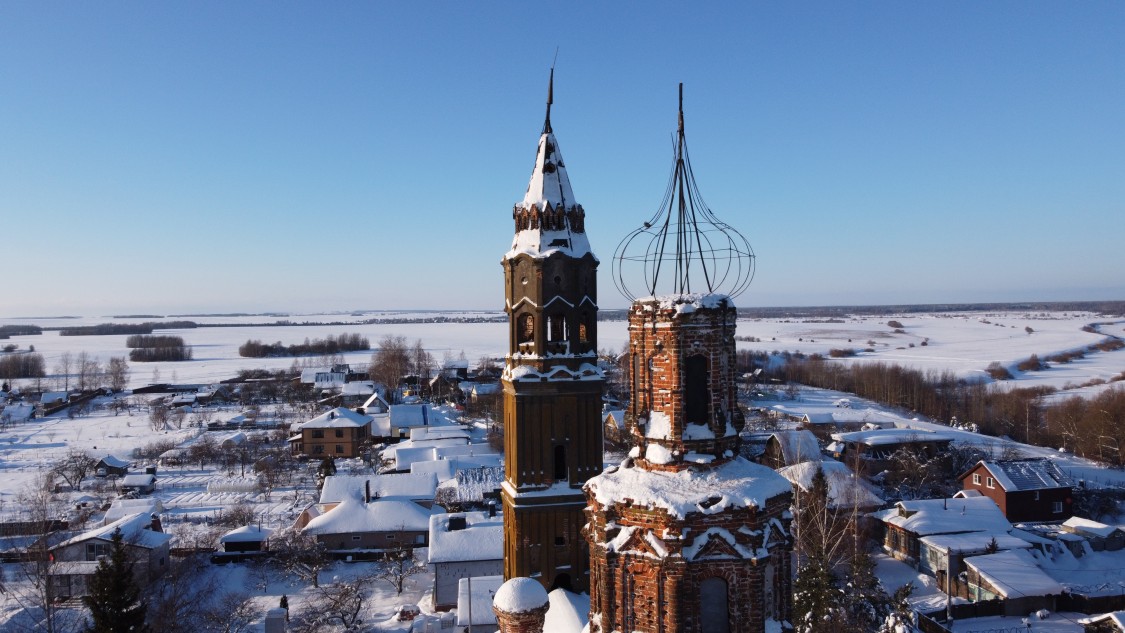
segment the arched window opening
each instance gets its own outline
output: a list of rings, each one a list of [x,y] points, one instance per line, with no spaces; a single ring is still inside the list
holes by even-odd
[[[579,324],[579,342],[584,344],[590,342],[590,335],[589,314],[584,312],[580,315]]]
[[[564,341],[567,337],[567,329],[565,315],[554,315],[548,317],[548,330],[549,341]]]
[[[707,415],[709,405],[708,372],[708,361],[706,357],[701,355],[694,355],[687,358],[685,370],[684,407],[686,423],[705,424],[709,422]]]
[[[563,445],[556,445],[554,452],[554,479],[556,482],[568,480],[568,471],[566,459],[566,447]]]
[[[700,582],[699,598],[701,621],[701,633],[729,633],[728,592],[728,584],[723,578],[711,577]]]
[[[534,315],[525,313],[518,317],[517,326],[517,343],[524,343],[533,341],[534,337]]]

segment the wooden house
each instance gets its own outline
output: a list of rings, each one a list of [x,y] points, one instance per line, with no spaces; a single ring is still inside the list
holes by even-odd
[[[299,425],[297,434],[289,438],[292,453],[308,455],[317,458],[327,457],[344,458],[359,457],[370,436],[370,427],[372,416],[361,414],[346,408],[335,408],[308,421]]]
[[[1027,459],[1023,460],[982,460],[958,477],[965,491],[975,491],[993,500],[1010,522],[1063,521],[1072,515],[1072,485],[1069,478],[1051,461],[1046,459]]]

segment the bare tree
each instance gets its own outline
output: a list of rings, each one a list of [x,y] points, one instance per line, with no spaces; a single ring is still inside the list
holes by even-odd
[[[406,582],[410,577],[424,572],[426,568],[415,559],[412,548],[407,544],[403,542],[406,536],[405,532],[400,532],[396,540],[397,546],[389,550],[384,554],[384,558],[376,564],[376,571],[373,578],[389,583],[399,595],[403,592]]]
[[[152,402],[149,407],[149,420],[151,427],[154,431],[166,430],[169,417],[169,408],[162,402],[158,400]]]
[[[93,469],[98,461],[85,452],[78,450],[70,450],[65,458],[51,469],[51,474],[64,480],[72,489],[77,490],[81,482]]]
[[[243,633],[251,628],[252,623],[257,619],[258,613],[252,600],[246,594],[238,592],[229,592],[218,597],[205,607],[200,614],[200,619],[204,625],[204,630],[215,633]]]
[[[369,376],[387,387],[392,402],[397,398],[396,394],[403,377],[409,373],[411,366],[411,360],[405,337],[388,335],[380,342],[379,346],[372,354]]]
[[[5,624],[8,630],[60,633],[73,631],[78,625],[74,611],[59,608],[57,591],[51,582],[50,571],[49,537],[57,526],[57,520],[65,515],[65,503],[51,492],[51,477],[46,474],[37,479],[20,493],[18,500],[24,520],[37,527],[38,534],[21,553],[24,560],[18,567],[18,578],[5,584],[6,593],[19,608],[20,613],[8,619]]]
[[[129,369],[128,365],[124,357],[111,357],[108,362],[106,370],[109,386],[116,392],[122,391],[128,386]]]
[[[56,365],[56,369],[58,384],[65,391],[69,391],[69,380],[73,365],[73,359],[70,352],[64,352],[59,358]]]
[[[364,596],[361,589],[367,579],[360,579],[349,583],[337,582],[321,587],[312,593],[311,599],[301,613],[301,622],[292,628],[297,631],[319,631],[326,625],[338,630],[349,631],[357,631],[362,623],[359,616],[364,602]]]
[[[216,590],[216,578],[205,573],[207,562],[200,557],[195,556],[179,560],[173,559],[167,571],[160,577],[159,581],[150,586],[146,591],[148,603],[148,619],[153,628],[166,633],[192,633],[200,628],[200,624],[209,624],[200,611],[200,606],[208,603]]]
[[[433,374],[434,360],[432,355],[424,349],[422,342],[419,338],[415,343],[411,353],[411,365],[412,373],[418,377],[420,390],[424,385],[428,385],[429,381]]]
[[[331,560],[324,545],[318,542],[315,537],[303,534],[295,530],[289,530],[282,534],[279,539],[273,542],[272,550],[274,554],[272,561],[279,566],[283,572],[309,582],[313,583],[314,588],[319,587],[319,573],[331,565]]]

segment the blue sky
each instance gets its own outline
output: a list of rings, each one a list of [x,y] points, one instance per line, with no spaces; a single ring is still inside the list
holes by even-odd
[[[0,2],[0,261],[7,281],[0,316],[231,311],[503,307],[501,257],[512,241],[511,206],[523,197],[542,123],[548,70],[558,47],[552,120],[601,270],[600,305],[624,307],[610,279],[610,259],[620,238],[651,216],[664,193],[676,120],[676,83],[684,82],[688,141],[699,187],[711,209],[746,235],[759,256],[756,281],[737,303],[748,306],[1106,299],[1125,297],[1125,36],[1125,4],[1105,2],[789,3],[581,3]]]

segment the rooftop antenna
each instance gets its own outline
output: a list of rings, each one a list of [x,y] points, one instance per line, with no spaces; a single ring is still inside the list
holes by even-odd
[[[746,238],[735,229],[718,218],[705,204],[695,180],[686,144],[683,104],[683,84],[679,83],[678,130],[673,144],[674,154],[673,167],[664,197],[654,217],[632,232],[619,244],[613,261],[615,282],[620,292],[631,300],[644,295],[654,296],[662,294],[682,295],[696,292],[719,293],[734,297],[742,293],[753,279],[755,268],[755,255]]]

